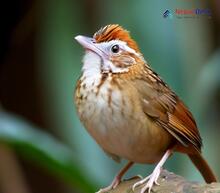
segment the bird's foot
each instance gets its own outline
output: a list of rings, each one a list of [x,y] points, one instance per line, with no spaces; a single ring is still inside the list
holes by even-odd
[[[121,181],[122,176],[123,176],[128,169],[134,164],[133,162],[129,161],[119,172],[115,177],[110,185],[107,187],[99,190],[97,193],[104,193],[116,188],[119,184]]]
[[[158,181],[157,181],[159,177],[161,171],[161,167],[156,167],[152,173],[152,174],[143,179],[139,181],[133,185],[132,190],[134,191],[135,188],[141,185],[145,184],[142,188],[140,193],[145,193],[146,190],[148,190],[148,193],[150,193],[152,188],[154,184],[159,185]]]
[[[148,193],[150,193],[152,188],[154,184],[159,185],[158,180],[161,170],[162,167],[165,162],[172,153],[172,150],[168,149],[153,171],[152,174],[142,180],[141,180],[133,185],[132,189],[133,189],[134,192],[134,189],[138,186],[145,184],[142,188],[140,193],[145,193],[146,190],[148,190]]]
[[[121,180],[120,178],[116,176],[110,185],[106,187],[101,189],[97,192],[95,193],[105,193],[113,189],[114,189],[120,184]]]

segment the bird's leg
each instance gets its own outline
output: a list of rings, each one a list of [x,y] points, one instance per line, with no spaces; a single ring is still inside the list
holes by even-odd
[[[141,190],[141,192],[139,193],[144,193],[147,189],[148,191],[148,193],[150,193],[152,188],[154,184],[159,185],[159,183],[157,181],[159,177],[161,170],[162,167],[171,154],[172,154],[172,150],[168,149],[170,150],[167,150],[165,154],[164,154],[162,158],[156,166],[152,173],[153,174],[151,174],[142,180],[141,180],[134,184],[132,188],[134,192],[134,189],[138,186],[142,185],[142,184],[146,183]]]
[[[127,171],[134,163],[134,162],[129,161],[118,173],[113,180],[111,184],[107,187],[99,190],[97,193],[104,193],[109,191],[117,187],[117,186],[121,181],[121,179],[123,176]]]

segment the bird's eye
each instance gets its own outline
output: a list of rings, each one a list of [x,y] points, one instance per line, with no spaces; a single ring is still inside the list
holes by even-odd
[[[118,53],[120,48],[119,49],[119,45],[116,44],[111,47],[111,51],[114,53]]]

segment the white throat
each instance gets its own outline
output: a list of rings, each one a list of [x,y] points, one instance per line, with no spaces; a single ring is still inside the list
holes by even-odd
[[[101,59],[96,53],[87,50],[83,58],[83,62],[82,73],[83,73],[81,78],[85,83],[88,87],[90,87],[98,85],[102,76],[101,69]]]
[[[94,75],[94,74],[109,73],[121,73],[126,72],[129,70],[126,68],[121,68],[117,67],[109,60],[105,58],[103,59],[97,54],[92,51],[87,50],[85,55],[83,59],[83,68],[82,66],[83,73],[87,74],[87,76]]]
[[[95,53],[91,51],[86,51],[86,55],[85,53],[83,60],[83,65],[82,70],[85,75],[89,76],[94,75],[101,74],[101,58]]]

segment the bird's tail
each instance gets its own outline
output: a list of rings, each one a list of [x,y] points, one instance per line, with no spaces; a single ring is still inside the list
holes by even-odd
[[[195,153],[197,154],[188,154],[189,157],[196,167],[200,172],[205,180],[207,182],[205,183],[217,182],[217,180],[213,172],[206,161],[205,160],[200,153]]]

